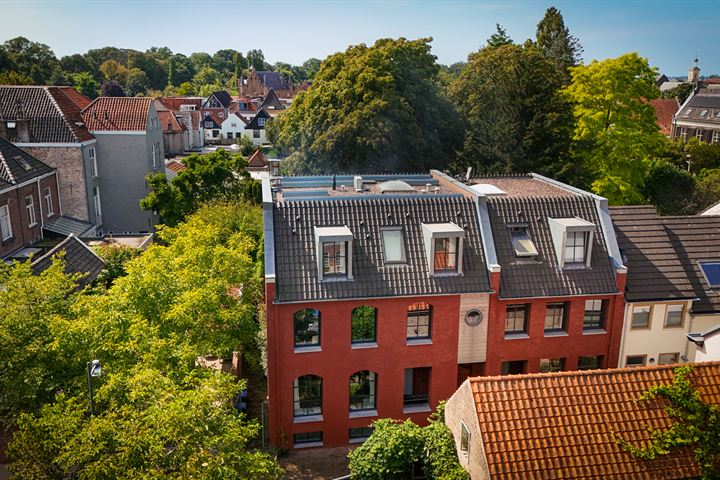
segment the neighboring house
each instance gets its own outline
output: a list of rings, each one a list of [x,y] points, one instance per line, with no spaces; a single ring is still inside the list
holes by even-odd
[[[159,122],[162,128],[164,151],[165,155],[179,155],[184,153],[190,149],[190,139],[191,133],[185,125],[183,125],[171,110],[158,111]]]
[[[716,361],[720,361],[720,324],[706,331],[699,333],[692,333],[688,334],[688,339],[695,344],[697,348],[696,352],[695,361],[699,362]]]
[[[188,142],[189,148],[204,146],[205,135],[202,120],[203,118],[201,110],[204,101],[202,97],[157,97],[154,102],[158,114],[164,110],[168,110],[173,112],[176,119],[187,129],[188,135]]]
[[[360,442],[369,435],[372,421],[385,417],[424,422],[429,412],[455,391],[460,349],[484,352],[490,287],[476,200],[452,191],[430,175],[381,175],[365,177],[287,177],[263,180],[263,191],[268,359],[269,435],[272,444],[292,448],[340,446]]]
[[[98,160],[96,139],[89,131],[80,112],[89,104],[89,100],[70,87],[16,86],[0,86],[0,135],[56,170],[64,215],[85,222],[94,223],[96,214],[92,196],[93,189],[99,185],[100,179],[95,165]]]
[[[703,332],[720,324],[720,293],[716,290],[720,285],[720,275],[715,277],[720,268],[720,216],[685,216],[661,217],[654,206],[626,206],[610,208],[621,252],[627,263],[628,273],[625,293],[626,303],[622,345],[619,358],[619,366],[635,366],[679,363],[696,360],[695,348],[685,337],[692,332]]]
[[[469,376],[525,373],[615,367],[617,363],[624,306],[623,294],[625,271],[615,240],[615,235],[608,213],[607,200],[535,174],[474,178],[469,185],[455,184],[462,190],[480,198],[480,217],[491,226],[492,243],[486,249],[491,271],[491,283],[496,295],[491,296],[490,316],[487,323],[487,351],[482,358],[469,356],[460,359],[459,384]]]
[[[164,157],[163,134],[158,115],[151,98],[137,97],[98,97],[81,112],[87,127],[97,140],[98,159],[97,168],[100,179],[99,185],[93,188],[92,196],[96,209],[95,223],[103,232],[120,234],[127,233],[144,233],[152,231],[159,218],[153,212],[141,210],[139,203],[150,191],[145,179],[148,174],[164,171]]]
[[[270,90],[274,90],[276,95],[283,98],[292,98],[295,93],[292,83],[288,80],[284,79],[281,73],[269,71],[256,71],[252,67],[248,78],[241,77],[238,81],[238,91],[240,96],[255,97],[260,96],[264,97],[268,94]]]
[[[651,429],[668,427],[672,421],[657,402],[641,401],[640,397],[653,385],[671,384],[674,374],[672,365],[631,369],[619,369],[477,378],[468,379],[448,401],[445,410],[445,422],[452,432],[461,465],[469,471],[471,480],[563,478],[582,479],[683,479],[700,477],[699,467],[691,449],[678,449],[652,460],[642,460],[625,451],[616,438],[624,438],[639,447],[651,439]],[[720,362],[696,364],[691,375],[702,401],[720,407]]]
[[[272,118],[270,114],[263,109],[260,109],[245,126],[242,134],[251,140],[254,145],[262,145],[267,143],[267,138],[265,128],[267,122]]]
[[[248,165],[246,169],[250,173],[252,178],[260,179],[263,171],[272,176],[278,176],[280,172],[280,159],[267,159],[260,149],[258,149],[252,154],[248,160]]]
[[[32,260],[31,268],[34,274],[38,275],[49,268],[52,264],[53,259],[57,254],[62,254],[65,265],[64,272],[70,275],[78,274],[81,276],[77,280],[78,285],[82,287],[89,285],[99,274],[106,266],[104,261],[87,245],[73,234],[70,234],[67,238],[58,244],[41,257]]]
[[[700,141],[708,143],[720,143],[720,85],[712,85],[708,88],[701,89],[689,97],[674,116],[672,130],[672,138],[686,140],[695,137]]]
[[[222,123],[225,121],[226,117],[222,111],[212,112],[214,111],[203,111],[203,126],[205,138],[205,143],[217,144],[221,143],[222,139],[221,133],[222,127]]]
[[[677,98],[671,99],[654,99],[650,101],[655,111],[657,123],[662,134],[668,137],[672,136],[672,130],[673,118],[679,108],[679,104]]]
[[[47,223],[55,220],[61,216],[61,204],[59,198],[56,170],[4,139],[0,137],[0,259],[17,255],[17,259],[27,257],[22,251],[45,236],[43,230]]]
[[[281,101],[272,87],[264,97],[262,102],[258,108],[264,109],[269,112],[274,112],[283,110],[286,108],[285,104]]]
[[[226,110],[230,108],[232,103],[232,98],[228,92],[224,91],[215,91],[203,102],[202,107],[203,110],[207,109],[216,110]]]
[[[222,123],[220,126],[220,143],[225,144],[230,144],[237,143],[237,139],[241,138],[248,122],[237,112],[230,114]]]
[[[181,172],[188,168],[182,163],[174,160],[172,160],[165,163],[165,173],[169,182],[173,179]]]

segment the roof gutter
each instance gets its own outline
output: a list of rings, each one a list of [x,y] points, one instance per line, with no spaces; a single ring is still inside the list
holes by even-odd
[[[274,223],[273,212],[274,205],[271,185],[269,176],[265,176],[261,179],[262,195],[263,221],[264,235],[264,251],[265,283],[275,283],[276,274],[275,255]]]

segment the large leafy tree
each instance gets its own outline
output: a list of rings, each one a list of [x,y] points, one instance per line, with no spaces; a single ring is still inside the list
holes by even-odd
[[[542,20],[538,23],[536,34],[536,44],[546,57],[552,61],[556,67],[562,74],[568,84],[570,79],[569,67],[575,66],[580,62],[583,49],[578,39],[570,34],[568,29],[565,25],[564,20],[559,10],[554,7],[549,7]]]
[[[658,129],[654,110],[647,100],[657,97],[658,91],[655,85],[656,70],[649,66],[647,60],[633,52],[619,57],[571,68],[572,83],[563,90],[567,97],[573,104],[576,125],[574,134],[576,159],[593,173],[595,179],[591,188],[597,193],[606,197],[614,204],[635,203],[644,201],[641,191],[651,160],[659,155],[667,142]]]
[[[545,55],[532,45],[499,44],[498,46],[488,46],[469,56],[468,64],[450,86],[450,95],[466,123],[465,139],[460,154],[459,164],[464,168],[471,165],[479,172],[505,173],[534,171],[556,177],[564,176],[572,133],[571,107],[559,92],[563,78]]]
[[[259,200],[260,193],[258,182],[251,179],[246,171],[247,161],[240,155],[233,155],[222,149],[205,155],[194,154],[184,159],[185,169],[169,182],[163,173],[150,175],[147,180],[152,191],[139,203],[143,209],[157,211],[165,224],[175,225],[206,202],[216,200],[232,201],[240,199]]]
[[[16,71],[31,78],[35,84],[51,84],[55,70],[59,70],[59,63],[54,53],[49,46],[38,42],[34,42],[24,37],[17,37],[6,41],[2,46],[2,50],[7,58],[6,62],[13,66]]]
[[[456,114],[450,103],[441,93],[438,80],[439,67],[430,51],[430,39],[407,40],[401,39],[380,39],[372,46],[358,45],[331,56],[323,61],[309,90],[298,95],[288,113],[277,119],[273,132],[279,146],[297,153],[287,162],[290,170],[297,172],[345,172],[424,171],[431,167],[442,168],[453,156],[459,137],[459,127]]]

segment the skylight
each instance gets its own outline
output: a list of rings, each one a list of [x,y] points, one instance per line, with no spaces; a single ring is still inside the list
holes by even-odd
[[[403,237],[403,233],[401,227],[390,227],[381,229],[382,236],[384,257],[385,263],[400,263],[405,262],[405,254]]]
[[[684,116],[688,116],[692,113],[693,109],[692,108],[688,108],[684,113]]]
[[[383,182],[378,185],[379,190],[382,194],[386,193],[415,192],[415,190],[412,186],[405,182],[400,180],[392,180]]]
[[[702,110],[699,115],[703,117],[708,113],[708,110]]]
[[[526,226],[514,226],[510,228],[510,233],[512,245],[516,256],[519,257],[524,257],[537,256],[538,253],[530,237]]]
[[[29,171],[33,169],[33,167],[22,157],[18,155],[14,157],[14,158],[20,165],[25,171]]]
[[[700,261],[699,265],[708,284],[712,288],[720,288],[720,261]]]

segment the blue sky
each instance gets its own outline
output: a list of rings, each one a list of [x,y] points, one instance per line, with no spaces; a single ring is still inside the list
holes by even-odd
[[[703,74],[720,73],[720,51],[717,47],[720,10],[717,0],[672,1],[660,0],[568,0],[564,1],[526,0],[491,1],[487,0],[335,0],[262,0],[257,2],[221,0],[0,0],[0,42],[19,35],[48,44],[60,56],[109,45],[144,50],[152,46],[167,46],[173,51],[189,54],[195,51],[213,52],[224,47],[244,51],[261,47],[268,62],[282,61],[297,64],[310,57],[322,58],[355,43],[371,43],[378,38],[403,36],[407,38],[434,37],[433,52],[441,63],[447,64],[466,59],[468,53],[478,49],[494,30],[497,21],[517,43],[534,36],[536,26],[546,8],[553,5],[560,9],[571,31],[583,44],[585,61],[617,56],[630,51],[637,51],[667,75],[685,75],[697,52]]]

